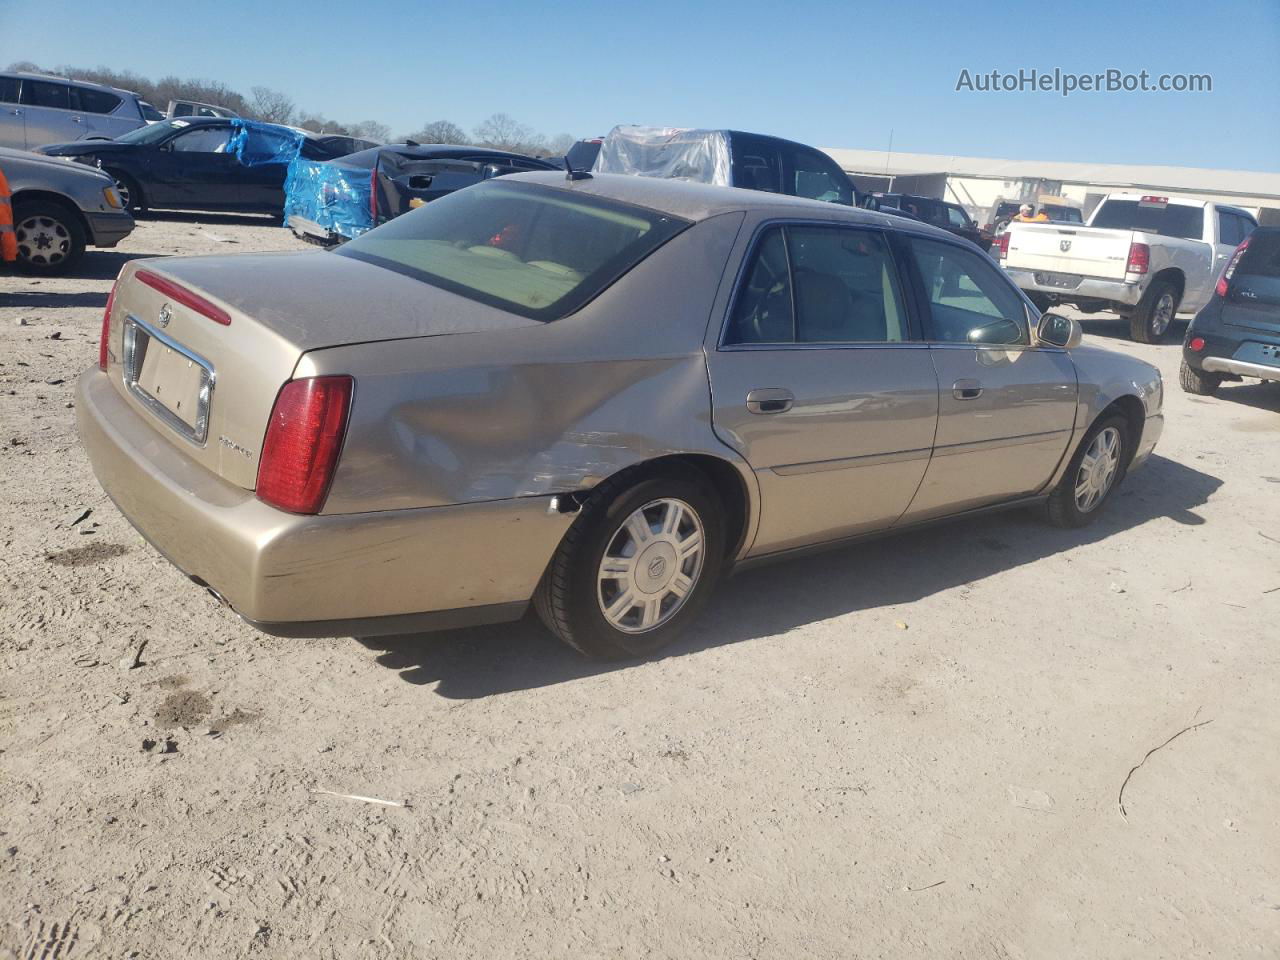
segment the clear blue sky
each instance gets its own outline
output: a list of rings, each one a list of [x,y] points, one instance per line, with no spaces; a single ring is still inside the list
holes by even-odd
[[[399,135],[433,119],[449,119],[469,130],[491,113],[504,112],[545,134],[599,135],[618,123],[743,128],[826,146],[883,149],[893,129],[894,150],[1015,158],[1170,164],[1280,171],[1280,0],[1169,0],[1155,5],[1113,0],[1025,4],[911,0],[757,0],[627,3],[578,0],[455,3],[378,0],[224,0],[203,2],[0,0],[0,65],[24,59],[47,65],[104,65],[156,77],[167,74],[217,79],[245,93],[256,84],[289,92],[300,108],[342,120],[381,119]],[[991,94],[954,92],[960,69],[1016,71],[1020,67],[1090,72],[1112,67],[1127,71],[1212,74],[1213,93]]]

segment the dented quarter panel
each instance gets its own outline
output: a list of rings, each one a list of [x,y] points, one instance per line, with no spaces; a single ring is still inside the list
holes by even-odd
[[[751,470],[711,430],[710,397],[703,339],[743,214],[715,216],[678,235],[576,314],[551,323],[425,339],[361,344],[312,352],[303,357],[295,376],[346,373],[356,377],[356,396],[341,462],[324,509],[327,515],[538,496],[588,488],[627,466],[673,454],[708,454],[736,464],[746,483]]]

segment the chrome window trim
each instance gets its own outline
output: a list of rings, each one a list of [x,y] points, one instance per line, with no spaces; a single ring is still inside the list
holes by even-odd
[[[716,343],[716,352],[736,352],[746,350],[847,349],[878,349],[928,346],[910,328],[916,325],[908,300],[904,279],[888,236],[892,228],[882,224],[873,224],[836,219],[783,217],[766,219],[756,225],[734,277],[732,292],[722,320]],[[812,227],[831,227],[880,233],[894,270],[897,293],[912,339],[897,341],[875,341],[791,342],[747,344],[726,344],[725,339],[742,287],[748,266],[759,246],[763,235],[771,228],[789,226]],[[794,302],[794,285],[791,286],[793,331],[797,318]],[[784,230],[783,237],[789,271],[790,255],[789,243]]]
[[[212,394],[216,381],[216,373],[211,362],[130,313],[125,320],[123,331],[122,381],[127,391],[155,416],[195,446],[204,447],[207,441]],[[139,385],[137,363],[137,334],[138,330],[195,363],[204,372],[197,400],[197,415],[194,427],[190,426]]]

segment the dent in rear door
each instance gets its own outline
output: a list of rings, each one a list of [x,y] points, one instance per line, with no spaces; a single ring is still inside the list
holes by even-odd
[[[718,436],[745,458],[757,476],[761,498],[759,528],[750,552],[754,556],[888,527],[907,509],[927,467],[937,419],[938,387],[927,347],[914,336],[883,235],[878,230],[787,224],[787,252],[781,252],[783,226],[772,226],[760,233],[741,276],[722,339],[709,352],[713,425]],[[798,276],[798,311],[791,317],[791,277]],[[843,328],[848,339],[836,342]]]

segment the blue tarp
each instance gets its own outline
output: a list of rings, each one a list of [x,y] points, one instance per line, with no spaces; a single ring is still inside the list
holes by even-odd
[[[226,152],[234,154],[244,166],[256,166],[266,164],[288,164],[298,156],[305,137],[303,133],[287,127],[236,118],[231,121],[233,133]]]
[[[326,230],[351,240],[373,227],[371,208],[371,179],[369,170],[330,162],[311,161],[298,156],[290,164],[285,184],[285,222],[288,226],[291,217],[299,217],[311,221]]]

